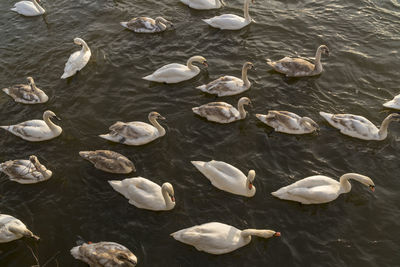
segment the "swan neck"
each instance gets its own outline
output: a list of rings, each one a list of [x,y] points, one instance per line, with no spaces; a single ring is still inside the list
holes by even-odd
[[[244,109],[244,105],[240,100],[238,104],[238,109],[240,116],[241,119],[244,119],[246,116],[246,110]]]
[[[263,238],[269,238],[273,236],[275,232],[270,230],[266,230],[250,229],[246,229],[242,231],[241,234],[243,238],[247,238],[251,239],[251,236],[257,236]]]
[[[149,120],[154,127],[158,130],[159,136],[161,136],[165,135],[166,131],[165,130],[158,122],[156,118],[152,117],[150,118],[149,119]]]
[[[170,198],[168,191],[167,193],[167,189],[162,187],[162,194],[164,198],[167,210],[168,209],[172,209],[174,206],[174,202],[172,202],[171,197]]]
[[[191,70],[195,70],[197,67],[192,64],[195,60],[196,62],[196,60],[193,56],[192,58],[188,59],[187,63],[187,67]]]
[[[249,22],[250,20],[251,22],[251,18],[249,13],[249,9],[250,1],[252,0],[245,0],[244,3],[244,14],[245,20]]]
[[[250,81],[248,79],[248,68],[245,64],[245,66],[243,66],[242,71],[242,79],[244,83],[244,86],[247,87],[245,88],[250,87]]]
[[[85,52],[90,51],[90,49],[85,41],[82,40],[82,51]]]
[[[158,26],[159,29],[163,31],[164,29],[165,31],[167,27],[160,19],[156,19],[156,21],[155,21],[157,26]]]
[[[55,124],[50,120],[50,116],[46,114],[44,114],[43,117],[43,119],[50,129],[53,131],[56,129],[57,129],[58,126]]]
[[[37,2],[36,0],[32,0],[33,3],[36,8],[41,12],[45,11],[44,10]]]
[[[389,125],[392,120],[391,116],[390,115],[384,119],[381,125],[378,133],[380,138],[383,139],[385,139],[386,138],[388,133],[388,129]]]
[[[342,175],[340,178],[340,183],[342,191],[345,193],[349,192],[351,189],[351,185],[349,181],[351,179],[355,180],[363,184],[366,184],[366,177],[362,175],[355,173],[349,173]]]
[[[319,47],[316,52],[315,57],[315,61],[314,66],[315,64],[315,70],[318,71],[322,71],[321,56],[322,52],[321,47]]]

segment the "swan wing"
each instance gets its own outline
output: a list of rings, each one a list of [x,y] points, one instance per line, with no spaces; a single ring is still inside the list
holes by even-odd
[[[37,9],[35,5],[30,1],[20,1],[15,4],[13,9],[10,9],[17,12],[20,14],[27,16],[35,16],[43,14],[45,12],[41,12],[43,11]]]
[[[157,28],[154,20],[150,18],[146,17],[140,17],[138,18],[134,18],[130,20],[130,21],[126,23],[127,28],[136,32],[153,32],[157,30]]]
[[[194,113],[206,118],[211,121],[222,123],[228,123],[236,120],[240,118],[240,115],[238,110],[231,105],[227,103],[223,102],[212,102],[207,104],[206,104],[199,107],[196,107],[192,109]]]
[[[237,179],[242,179],[246,180],[246,176],[237,168],[227,163],[222,161],[217,161],[213,160],[205,164],[208,168],[208,165],[210,169],[216,169],[214,170],[229,177]]]
[[[303,59],[299,58],[294,58],[286,57],[278,61],[274,62],[273,62],[271,66],[273,66],[276,71],[286,74],[288,76],[305,76],[309,74],[314,70],[315,66],[311,63]]]
[[[195,67],[195,70],[190,70],[187,66],[180,64],[175,63],[164,66],[157,70],[152,74],[145,77],[142,79],[153,81],[170,83],[174,83],[179,82],[190,79],[197,75],[200,71],[199,67]]]
[[[372,138],[378,134],[379,130],[374,124],[367,119],[361,116],[350,114],[332,114],[320,112],[321,116],[322,116],[334,127],[339,129],[342,133],[350,136],[359,138],[364,139],[368,139]]]
[[[243,80],[233,76],[223,76],[211,82],[206,85],[204,85],[196,87],[204,92],[212,94],[216,94],[219,96],[225,96],[238,94],[246,90],[244,86]]]
[[[10,132],[20,137],[31,139],[29,138],[41,139],[47,136],[51,131],[49,127],[47,125],[43,120],[31,120],[15,125],[2,127],[4,128]]]
[[[251,21],[246,21],[244,18],[237,15],[231,14],[225,14],[218,16],[208,19],[202,20],[211,26],[216,28],[232,30],[237,30],[242,28],[249,24],[250,24]]]
[[[335,200],[339,196],[338,187],[327,185],[322,186],[318,186],[309,188],[295,188],[288,190],[287,194],[288,198],[286,199],[291,200],[298,201],[304,204],[311,204],[324,203],[329,202]]]
[[[78,71],[85,67],[88,62],[90,58],[91,54],[90,50],[86,51],[80,50],[81,51],[77,51],[70,55],[69,59],[68,60],[65,65],[64,72],[64,73],[61,78],[64,79],[72,76]]]

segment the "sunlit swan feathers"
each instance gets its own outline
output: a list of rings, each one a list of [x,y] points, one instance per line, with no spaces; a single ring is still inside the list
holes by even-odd
[[[85,67],[89,60],[91,56],[91,51],[89,47],[85,41],[83,39],[79,38],[75,38],[74,43],[82,46],[82,50],[74,52],[69,58],[65,66],[63,76],[62,74],[61,79],[65,79],[74,75],[79,71]]]
[[[121,25],[126,28],[137,33],[155,33],[164,31],[169,27],[167,26],[173,27],[173,23],[167,20],[162,17],[157,17],[155,20],[151,18],[145,17],[137,17],[139,18],[134,18],[129,21],[125,22],[120,22]]]
[[[389,108],[396,109],[400,110],[400,94],[396,96],[391,100],[383,104],[383,106]]]
[[[187,5],[191,8],[199,10],[205,10],[216,9],[221,8],[224,4],[225,3],[221,0],[180,0],[183,4]]]
[[[325,203],[333,201],[341,194],[350,192],[351,188],[350,179],[355,180],[369,187],[373,191],[375,190],[375,186],[371,178],[357,173],[348,173],[341,176],[339,182],[326,176],[318,175],[308,177],[298,181],[290,185],[283,187],[276,191],[271,193],[272,195],[281,199],[295,201],[304,204],[314,204]]]
[[[48,101],[48,96],[41,90],[36,86],[34,81],[32,77],[27,77],[27,79],[29,83],[27,84],[18,84],[8,88],[4,88],[2,89],[5,93],[13,98],[15,102],[17,102],[25,104],[35,104],[44,103]]]
[[[19,220],[12,216],[4,214],[0,214],[0,243],[5,243],[13,241],[21,238],[24,237],[34,238],[35,240],[39,240],[40,238],[32,233],[31,231],[27,229],[26,225]]]
[[[270,238],[274,236],[281,236],[280,232],[276,232],[272,230],[265,230],[249,229],[241,230],[229,225],[217,222],[211,222],[180,230],[171,234],[174,239],[183,243],[194,246],[199,251],[203,251],[212,254],[218,255],[228,253],[233,251],[250,243],[252,235],[264,238]]]
[[[233,14],[225,14],[208,19],[204,19],[203,21],[210,25],[210,26],[224,30],[238,30],[248,25],[252,22],[252,20],[249,13],[249,7],[250,1],[254,2],[254,0],[244,0],[244,17],[241,17],[237,15]]]
[[[79,154],[81,157],[91,162],[96,168],[106,172],[126,174],[136,170],[134,165],[132,161],[131,161],[126,157],[119,153],[113,151],[107,150],[98,150],[94,151],[80,151]]]
[[[11,10],[16,12],[22,15],[27,16],[36,16],[41,15],[45,13],[45,9],[42,8],[37,2],[37,1],[41,2],[38,0],[33,0],[29,1],[23,1],[17,2]]]
[[[248,90],[251,85],[250,81],[248,80],[247,71],[253,68],[253,64],[249,62],[245,62],[242,68],[242,79],[232,76],[223,76],[211,82],[206,85],[202,85],[195,88],[197,88],[204,92],[211,94],[215,94],[219,96],[219,97],[224,96],[236,95]]]
[[[186,65],[175,63],[169,64],[164,66],[160,68],[150,75],[143,77],[143,79],[150,81],[168,83],[178,83],[183,81],[188,80],[194,77],[200,73],[200,69],[192,64],[194,62],[199,62],[206,66],[208,66],[205,58],[200,56],[194,56],[189,58]]]
[[[307,117],[301,117],[294,113],[286,111],[282,111],[270,110],[267,115],[260,114],[256,114],[256,117],[261,121],[271,127],[275,129],[276,132],[281,132],[291,134],[304,134],[311,133],[315,131],[320,130],[318,124],[311,119]]]
[[[142,209],[146,209],[156,211],[166,210],[170,210],[174,208],[175,204],[174,190],[172,185],[168,182],[164,183],[161,187],[157,184],[145,178],[141,177],[137,177],[135,178],[128,178],[121,181],[108,181],[111,186],[118,192],[128,199],[130,204]]]
[[[238,102],[238,109],[235,108],[231,105],[227,103],[223,102],[213,102],[196,107],[192,108],[192,110],[194,113],[207,119],[207,120],[219,123],[228,123],[233,122],[239,120],[245,119],[246,115],[246,112],[243,105],[251,105],[250,99],[246,97],[241,97]]]
[[[396,113],[393,113],[387,116],[383,121],[379,129],[371,122],[367,119],[361,116],[350,114],[333,114],[322,112],[319,114],[331,125],[336,128],[340,130],[341,133],[349,136],[365,140],[383,140],[387,137],[389,124],[393,121],[400,121],[400,114]]]
[[[208,178],[213,185],[221,190],[229,192],[233,194],[242,195],[242,196],[251,197],[255,195],[256,189],[253,184],[255,177],[255,170],[250,170],[247,177],[237,168],[229,164],[222,161],[217,161],[213,160],[208,162],[198,161],[190,161],[202,174]]]
[[[161,119],[164,120],[165,118],[156,112],[149,112],[148,118],[151,124],[146,123],[137,121],[130,122],[126,123],[122,122],[117,122],[108,128],[111,132],[108,134],[99,135],[100,137],[110,141],[116,142],[128,145],[141,145],[146,144],[160,137],[164,136],[166,132],[164,128],[157,122],[157,119]]]
[[[9,176],[10,180],[17,182],[21,184],[31,184],[41,182],[47,180],[52,176],[52,172],[45,167],[45,166],[40,163],[36,156],[32,155],[28,160],[10,160],[0,164],[0,171],[4,173]]]
[[[0,126],[0,127],[21,138],[25,140],[35,142],[49,140],[58,137],[62,132],[62,128],[59,126],[54,124],[50,119],[54,117],[59,119],[54,112],[48,110],[44,112],[43,116],[43,120],[31,120],[20,123],[15,125],[5,126]]]
[[[136,266],[137,262],[137,257],[128,249],[124,246],[114,242],[100,242],[96,243],[85,243],[79,246],[73,247],[70,251],[73,257],[86,263],[91,267],[128,267],[132,267]]]
[[[288,77],[295,77],[312,76],[320,74],[323,70],[321,62],[321,54],[323,53],[329,56],[329,50],[326,45],[322,45],[318,47],[316,52],[314,64],[313,64],[308,61],[301,58],[295,58],[285,57],[277,61],[272,61],[269,59],[267,59],[267,64],[271,66],[275,71],[285,74]]]

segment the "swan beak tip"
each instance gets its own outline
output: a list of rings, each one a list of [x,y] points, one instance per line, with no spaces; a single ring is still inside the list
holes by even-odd
[[[369,186],[370,189],[373,193],[375,190],[375,186]]]
[[[172,202],[175,202],[175,198],[176,197],[172,196],[171,197]]]
[[[208,67],[208,65],[207,61],[204,61],[203,64],[205,67]]]
[[[276,232],[274,235],[274,236],[279,237],[281,236],[281,233],[280,232]]]

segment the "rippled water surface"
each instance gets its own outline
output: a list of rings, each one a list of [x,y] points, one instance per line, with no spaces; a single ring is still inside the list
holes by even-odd
[[[177,0],[144,1],[113,0],[43,0],[42,5],[48,11],[45,16],[26,18],[8,10],[16,1],[0,1],[0,87],[25,82],[26,76],[33,76],[39,88],[47,92],[50,98],[47,104],[30,106],[15,103],[5,94],[0,94],[0,124],[5,125],[41,117],[44,110],[51,109],[62,119],[63,134],[57,139],[40,143],[29,143],[3,131],[0,136],[0,162],[36,155],[54,174],[49,181],[33,185],[21,185],[10,181],[2,174],[0,181],[0,212],[12,215],[22,220],[42,240],[36,245],[27,239],[0,245],[0,266],[31,266],[35,262],[25,244],[33,246],[42,263],[56,255],[59,266],[86,266],[69,255],[69,250],[80,241],[114,241],[125,245],[137,255],[140,266],[395,266],[400,264],[399,162],[400,124],[392,123],[387,140],[377,142],[359,140],[342,135],[319,117],[318,111],[363,115],[378,125],[391,111],[381,105],[399,92],[400,5],[398,1],[358,0],[308,1],[282,1],[258,0],[249,10],[256,22],[239,31],[222,31],[208,27],[201,19],[224,13],[242,14],[242,0],[226,0],[227,7],[212,11],[191,10]],[[249,71],[252,89],[238,96],[224,97],[219,99],[233,104],[242,96],[249,96],[254,104],[245,120],[227,125],[210,123],[194,115],[191,108],[217,99],[194,88],[224,74],[239,76],[244,61],[252,61],[257,69]],[[209,255],[174,240],[169,234],[179,229],[216,220],[241,228],[263,228],[281,231],[283,236],[266,240],[254,238],[250,244],[232,253],[220,256]],[[321,174],[336,178],[347,172],[357,172],[370,176],[376,184],[375,194],[355,181],[351,192],[328,204],[307,206],[274,198],[269,193],[304,177]],[[144,176],[159,184],[168,181],[174,185],[177,204],[174,210],[166,212],[152,212],[135,208],[109,186],[106,180],[127,178],[134,176]],[[215,189],[191,164],[190,160],[224,160],[245,172],[255,168],[257,193],[251,200]],[[165,116],[166,136],[145,146],[133,147],[112,143],[97,137],[116,121],[147,121],[147,114],[154,110]],[[319,44],[327,44],[332,56],[323,58],[324,74],[312,78],[290,79],[271,71],[265,62],[265,58],[278,59],[286,55],[313,57]],[[266,113],[268,109],[288,110],[314,119],[321,127],[320,134],[296,136],[277,133],[254,118],[256,113]],[[175,62],[183,63],[192,55],[201,55],[208,59],[209,67],[194,79],[175,85],[149,83],[141,78],[164,64]],[[136,164],[137,172],[128,176],[103,173],[78,156],[79,150],[110,149],[124,154]],[[175,22],[176,30],[152,35],[136,34],[122,28],[118,22],[137,16],[155,17],[161,15]],[[82,71],[68,80],[60,79],[66,61],[71,53],[79,49],[72,41],[74,37],[84,38],[92,50],[92,59]],[[46,266],[57,266],[54,261]]]

